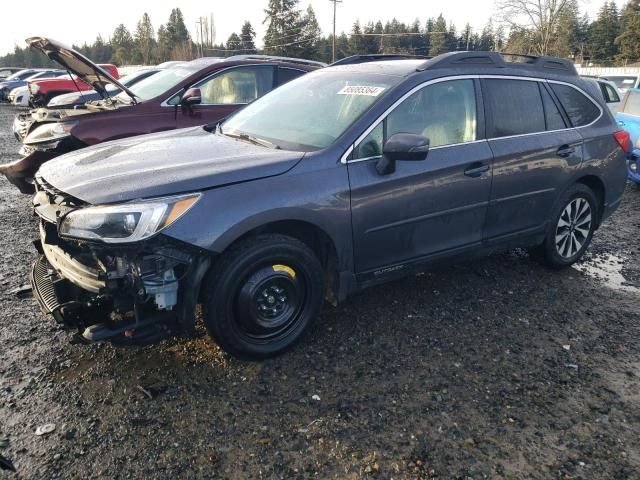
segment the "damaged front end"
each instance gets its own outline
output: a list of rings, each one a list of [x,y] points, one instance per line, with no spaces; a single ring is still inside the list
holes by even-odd
[[[77,117],[89,112],[82,110],[49,110],[40,108],[31,111],[17,114],[14,120],[13,127],[14,135],[23,145],[19,153],[24,157],[30,155],[36,151],[47,152],[54,152],[59,155],[86,146],[72,135],[71,131],[78,122]]]
[[[23,193],[34,193],[33,177],[43,163],[60,155],[85,147],[85,144],[72,135],[71,130],[78,122],[73,118],[81,113],[73,113],[76,111],[38,109],[25,113],[20,113],[14,118],[13,131],[14,135],[23,144],[19,152],[21,159],[0,166],[0,172]]]
[[[33,291],[43,310],[66,327],[77,329],[86,341],[109,341],[119,345],[137,345],[153,343],[171,335],[192,334],[194,330],[194,318],[200,284],[210,262],[210,255],[194,247],[161,235],[130,243],[113,244],[67,238],[59,234],[61,220],[71,212],[80,211],[86,207],[83,203],[56,190],[41,179],[36,180],[37,193],[34,199],[34,211],[40,218],[40,239],[34,243],[42,255],[32,266],[31,279]]]

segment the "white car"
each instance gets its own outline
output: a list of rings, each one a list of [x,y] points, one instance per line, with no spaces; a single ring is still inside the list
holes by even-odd
[[[601,80],[605,80],[613,83],[619,91],[622,94],[626,93],[627,90],[631,88],[638,88],[640,85],[640,74],[629,73],[631,74],[619,74],[605,75],[600,77]]]
[[[621,102],[621,93],[614,82],[607,80],[602,77],[597,77],[583,76],[584,79],[590,82],[593,82],[594,85],[601,94],[609,109],[614,114],[619,110]]]
[[[10,103],[14,105],[23,106],[29,106],[29,102],[30,94],[28,86],[22,86],[11,90],[7,98]]]
[[[615,113],[619,110],[621,102],[621,98],[620,91],[616,84],[612,81],[601,78],[597,78],[597,82],[603,95],[604,99],[612,113],[616,114]]]

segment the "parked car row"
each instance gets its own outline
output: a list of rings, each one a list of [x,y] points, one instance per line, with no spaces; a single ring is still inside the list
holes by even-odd
[[[0,82],[0,101],[6,101],[13,90],[18,88],[27,86],[28,82],[31,80],[35,80],[41,78],[55,77],[61,75],[67,75],[66,71],[58,69],[25,69],[17,72],[1,81]]]
[[[597,83],[580,78],[571,62],[559,58],[523,56],[518,60],[493,52],[454,52],[430,59],[357,56],[330,67],[306,60],[255,56],[200,59],[166,68],[129,88],[77,52],[44,37],[30,43],[103,95],[110,84],[121,92],[77,109],[38,109],[17,116],[13,131],[23,143],[22,157],[2,171],[25,191],[34,188],[33,207],[40,223],[39,258],[32,268],[32,288],[44,311],[69,328],[76,328],[86,341],[110,341],[119,345],[147,344],[174,334],[192,334],[198,303],[209,332],[225,350],[241,358],[260,359],[280,353],[296,343],[318,315],[325,298],[336,303],[367,287],[421,270],[438,261],[491,252],[501,248],[526,247],[555,269],[569,266],[582,257],[599,225],[618,208],[625,188],[629,134],[618,127]]]
[[[30,39],[33,47],[56,59],[84,83],[92,86],[105,99],[86,103],[83,109],[50,108],[34,110],[16,115],[13,129],[16,136],[23,144],[20,151],[21,159],[4,168],[9,177],[25,193],[33,190],[31,179],[42,163],[61,154],[110,140],[203,124],[217,121],[276,87],[310,71],[325,66],[318,62],[273,57],[241,56],[226,58],[204,58],[172,65],[140,80],[129,87],[75,51],[48,39]]]

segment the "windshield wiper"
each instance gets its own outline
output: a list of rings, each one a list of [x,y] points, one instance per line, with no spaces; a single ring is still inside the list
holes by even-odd
[[[251,142],[252,143],[269,148],[280,149],[281,147],[275,144],[264,139],[259,138],[245,133],[231,133],[227,132],[222,134],[231,138],[235,138]]]

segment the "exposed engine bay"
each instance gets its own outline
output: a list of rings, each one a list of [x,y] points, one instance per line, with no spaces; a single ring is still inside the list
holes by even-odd
[[[123,245],[116,248],[95,242],[78,241],[62,238],[58,235],[57,223],[66,213],[81,207],[82,203],[38,182],[33,211],[41,218],[40,239],[34,243],[42,256],[33,266],[31,277],[34,293],[42,308],[64,326],[77,329],[85,341],[107,340],[124,345],[153,343],[173,334],[192,333],[194,326],[194,314],[200,282],[209,265],[210,257],[195,248],[161,236],[131,245]]]

